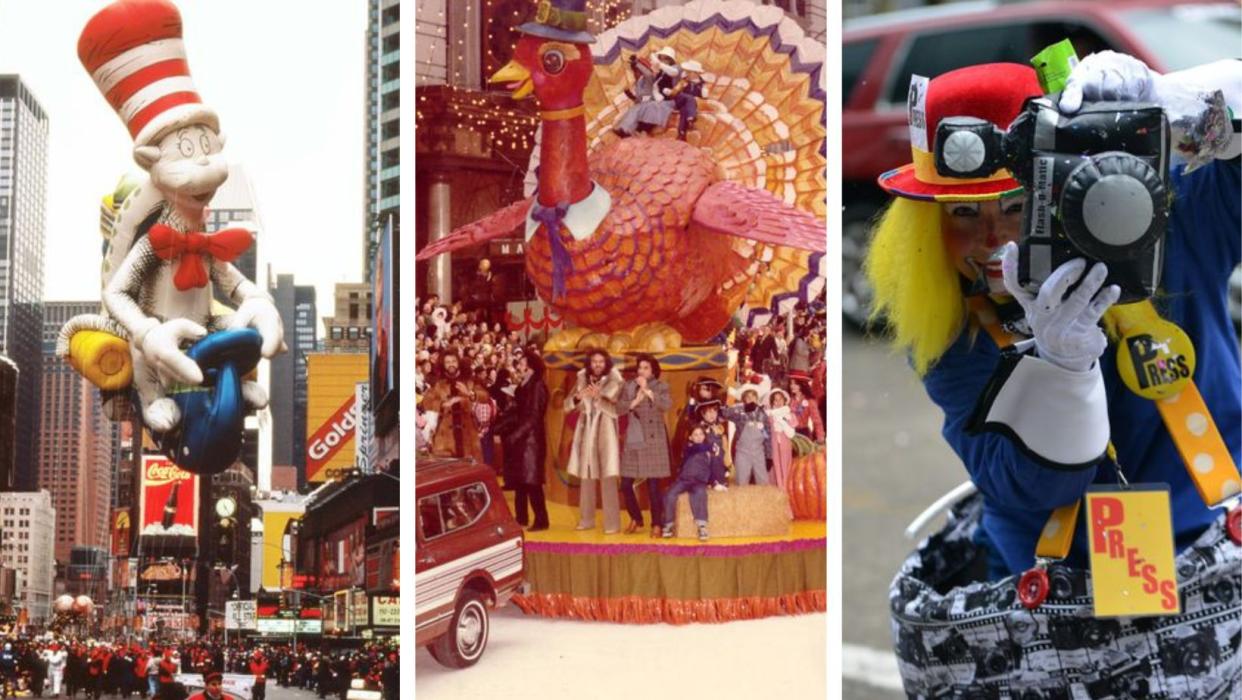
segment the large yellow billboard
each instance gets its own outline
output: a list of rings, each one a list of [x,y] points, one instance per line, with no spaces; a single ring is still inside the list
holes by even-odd
[[[322,482],[332,478],[334,470],[352,467],[355,460],[355,401],[357,382],[368,382],[369,356],[364,353],[315,353],[307,355],[307,387],[308,393],[307,416],[306,467],[308,482]]]
[[[289,521],[301,517],[304,509],[299,505],[287,511],[275,510],[281,506],[275,504],[265,503],[263,507],[263,528],[262,585],[264,589],[274,590],[292,587],[293,566],[291,561],[286,562],[282,580],[281,562],[285,560],[284,535]]]

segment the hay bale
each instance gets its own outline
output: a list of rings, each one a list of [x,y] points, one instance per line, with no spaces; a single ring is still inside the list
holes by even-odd
[[[745,486],[730,486],[727,491],[708,490],[708,530],[711,538],[761,536],[784,536],[789,533],[792,519],[792,514],[787,493],[772,485],[749,485]],[[675,532],[677,537],[697,538],[697,529],[689,505],[689,494],[683,494],[678,499]]]

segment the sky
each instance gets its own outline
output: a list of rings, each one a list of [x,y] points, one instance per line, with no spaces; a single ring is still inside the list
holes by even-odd
[[[293,273],[297,283],[316,285],[319,316],[331,315],[334,282],[362,281],[362,241],[365,210],[365,78],[367,1],[341,0],[307,3],[278,0],[179,0],[188,63],[200,97],[219,114],[226,159],[245,168],[256,197],[263,228],[259,234],[259,266],[270,263],[273,273]],[[77,59],[77,40],[89,17],[109,3],[101,0],[0,0],[0,73],[19,73],[49,116],[49,150],[44,269],[45,300],[89,300],[99,298],[99,203],[125,172],[140,172],[132,157],[132,139]]]

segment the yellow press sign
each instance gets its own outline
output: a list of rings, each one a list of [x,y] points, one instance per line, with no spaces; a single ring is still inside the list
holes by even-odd
[[[1168,487],[1146,485],[1127,489],[1093,490],[1087,493],[1088,531],[1095,617],[1170,615],[1181,613],[1177,586]]]

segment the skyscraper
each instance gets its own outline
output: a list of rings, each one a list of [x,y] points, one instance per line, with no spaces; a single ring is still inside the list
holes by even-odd
[[[50,616],[54,572],[53,545],[55,514],[50,495],[44,490],[33,492],[13,492],[0,494],[0,516],[3,527],[0,531],[0,566],[18,571],[17,597],[21,602],[14,601],[15,605],[26,608],[31,624],[46,621]]]
[[[97,389],[54,352],[59,329],[73,316],[99,312],[99,301],[54,301],[44,303],[41,443],[39,447],[38,488],[49,491],[56,514],[55,559],[65,565],[74,546],[107,548],[110,512],[119,438],[118,425],[107,418]]]
[[[271,363],[271,403],[273,442],[273,464],[281,466],[290,465],[296,467],[299,487],[305,484],[305,452],[307,395],[306,372],[306,354],[316,351],[317,324],[315,287],[311,285],[295,285],[293,275],[279,273],[276,277],[276,285],[270,289],[285,329],[289,352],[276,356]]]
[[[325,316],[323,320],[325,331],[325,350],[330,353],[335,352],[350,352],[369,353],[372,330],[372,289],[370,284],[360,283],[335,283],[334,316]]]
[[[235,222],[248,222],[257,226],[260,224],[251,183],[243,167],[234,163],[229,164],[229,176],[213,197],[208,207],[205,223],[205,231],[212,232],[231,227]],[[232,264],[249,279],[256,282],[258,239]],[[216,290],[217,299],[225,303],[231,303]]]
[[[41,350],[44,236],[47,170],[48,117],[27,86],[15,75],[0,75],[0,353],[10,358],[19,367],[15,488],[26,491],[34,489],[37,475],[42,363]]]
[[[370,267],[379,237],[388,218],[392,216],[394,231],[398,230],[399,214],[399,121],[400,69],[399,57],[400,0],[368,0],[367,52],[367,178],[366,185],[367,219],[364,223],[363,256],[363,279],[370,279]]]

